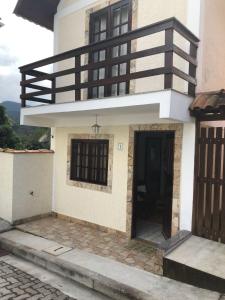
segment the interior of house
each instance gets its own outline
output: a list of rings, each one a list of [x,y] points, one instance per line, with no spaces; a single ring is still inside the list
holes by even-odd
[[[158,132],[140,132],[136,133],[135,153],[134,188],[134,234],[136,238],[150,241],[156,244],[159,244],[171,237],[171,225],[172,205],[173,183],[173,167],[174,145],[174,133],[157,131]]]

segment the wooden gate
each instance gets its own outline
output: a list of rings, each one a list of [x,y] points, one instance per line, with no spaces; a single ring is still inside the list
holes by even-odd
[[[221,127],[212,127],[210,122],[201,122],[197,121],[196,144],[195,171],[195,187],[193,213],[193,234],[209,239],[220,242],[225,243],[225,128]]]

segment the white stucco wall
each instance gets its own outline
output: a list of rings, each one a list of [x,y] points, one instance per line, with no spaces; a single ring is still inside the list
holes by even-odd
[[[225,76],[224,78],[225,57],[224,50],[225,41],[224,32],[225,20],[224,16],[225,0],[160,0],[156,1],[152,0],[137,0],[137,17],[136,24],[138,28],[164,19],[170,17],[175,17],[179,20],[196,35],[200,38],[200,42],[198,52],[198,65],[197,74],[198,82],[197,91],[202,92],[216,90],[224,88]],[[55,17],[55,53],[57,53],[76,48],[85,44],[85,11],[100,4],[103,6],[110,2],[105,0],[61,0],[58,8],[58,12]],[[159,76],[153,78],[143,79],[136,82],[136,88],[137,92],[151,88],[150,90],[156,90],[162,88],[163,84],[163,78]],[[137,62],[137,70],[140,70],[147,66],[153,67],[163,65],[163,55],[157,55],[152,58],[146,58],[142,59]],[[157,46],[163,41],[164,37],[159,35],[153,35],[151,39],[142,39],[137,48],[142,49],[148,45]],[[187,71],[187,64],[175,56],[175,64],[183,70]],[[182,90],[183,84],[175,77],[175,88]],[[176,40],[181,48],[186,47],[182,39]],[[64,77],[65,82],[70,82],[69,78]],[[60,97],[60,101],[63,101]]]
[[[55,151],[54,174],[54,211],[61,214],[104,226],[125,232],[126,230],[126,209],[128,163],[128,137],[129,131],[128,126],[122,126],[118,127],[111,127],[102,129],[101,134],[107,134],[114,135],[113,160],[113,168],[112,173],[113,177],[112,182],[112,193],[93,190],[86,188],[81,188],[67,184],[67,159],[68,136],[71,134],[91,134],[90,128],[56,128],[54,136]],[[121,151],[117,149],[118,143],[123,143],[123,150]]]
[[[76,48],[84,45],[86,40],[85,33],[86,25],[86,11],[96,7],[105,7],[114,1],[98,0],[61,0],[58,6],[57,14],[55,16],[54,33],[55,31],[55,53],[58,53]],[[133,14],[133,23],[136,23],[137,28],[155,23],[170,17],[175,17],[185,25],[188,25],[189,0],[160,0],[156,1],[152,0],[137,0],[136,3],[137,13],[135,17]]]
[[[52,192],[52,176],[53,158],[53,154],[19,154],[14,156],[13,189],[13,221],[22,219],[51,212]],[[30,193],[33,192],[33,195]]]
[[[0,153],[0,218],[4,219],[10,222],[12,222],[12,209],[13,189],[13,155],[5,153]]]
[[[128,145],[128,126],[112,127],[104,127],[103,135],[108,133],[114,135],[113,187],[112,194],[80,188],[68,185],[66,181],[68,134],[85,133],[90,132],[90,128],[57,128],[54,133],[54,150],[56,151],[54,162],[54,190],[53,207],[55,212],[122,231],[126,231],[126,204]],[[85,34],[85,28],[87,28],[86,11],[100,4],[104,7],[109,4],[109,1],[101,0],[61,0],[58,8],[58,12],[55,17],[55,54],[79,47],[87,43],[87,33]],[[157,1],[149,0],[137,0],[137,28],[171,17],[175,17],[194,32],[198,36],[199,32],[200,4],[201,0],[161,0]],[[180,225],[181,229],[191,230],[192,206],[193,195],[194,155],[194,135],[195,133],[193,124],[185,124],[184,129],[182,160],[181,194],[180,219]],[[136,82],[136,92],[163,89],[163,78],[155,77],[154,78],[142,79]],[[150,66],[153,68],[161,66],[164,61],[164,56],[155,56],[149,59],[139,60],[136,66],[138,72]],[[159,34],[145,40],[141,39],[137,45],[137,50],[146,49],[150,45],[153,47],[164,44],[164,34]],[[69,93],[63,93],[57,98],[57,102],[63,102],[74,101],[74,92]],[[175,35],[176,44],[186,51],[188,46],[180,36]],[[74,77],[66,77],[59,79],[60,85],[74,84]],[[181,60],[175,57],[175,65],[185,71],[189,70],[186,64]],[[57,69],[74,66],[74,60],[68,60],[57,66]],[[175,88],[182,91],[187,87],[179,79],[175,78]],[[124,142],[124,150],[118,153],[117,146],[118,142]],[[149,123],[154,122],[150,117]],[[136,121],[134,113],[134,122]]]
[[[198,81],[197,92],[215,91],[220,89],[225,88],[225,74],[224,70],[225,68],[225,37],[224,33],[225,23],[225,0],[201,0],[201,10],[200,45],[198,53]]]
[[[96,0],[61,0],[55,17],[54,26],[54,50],[56,54],[83,46],[88,44],[88,22],[87,11],[94,8],[94,10],[102,8],[117,1]],[[158,22],[171,17],[175,17],[182,23],[196,32],[195,28],[199,23],[199,14],[195,12],[199,10],[199,0],[196,0],[196,7],[193,3],[193,0],[160,0],[156,1],[152,0],[137,0],[133,12],[133,29],[138,28]],[[135,92],[137,93],[164,89],[164,75],[135,80]],[[152,56],[143,58],[136,60],[136,71],[143,71],[147,69],[152,69],[164,66],[164,54],[159,54]],[[165,38],[164,32],[139,39],[138,38],[136,48],[138,50],[142,50],[163,45]],[[74,92],[59,93],[56,98],[57,103],[74,101]],[[74,84],[74,75],[68,75],[57,79],[57,87]],[[187,92],[187,83],[174,75],[174,89],[183,92]],[[184,72],[188,72],[188,63],[176,55],[174,55],[174,65],[179,68]],[[74,59],[70,59],[62,62],[54,66],[55,70],[70,68],[74,66]],[[183,49],[188,51],[188,43],[179,35],[175,33],[175,43]],[[195,19],[193,23],[193,15]]]
[[[91,134],[90,127],[76,128],[56,128],[54,131],[54,138],[51,146],[55,149],[54,164],[54,206],[53,210],[57,213],[71,217],[125,232],[126,230],[127,204],[128,157],[129,130],[129,126],[113,126],[107,127],[103,126],[100,134],[109,134],[114,136],[112,193],[94,190],[87,188],[82,188],[70,185],[67,181],[67,171],[68,151],[68,139],[70,134]],[[194,163],[195,123],[184,123],[184,128],[182,144],[181,179],[180,180],[180,208],[179,225],[180,229],[191,230],[192,216]],[[118,143],[123,143],[123,151],[118,151]],[[156,123],[160,122],[159,119]]]
[[[51,212],[52,198],[52,179],[53,157],[53,153],[8,153],[0,152],[0,217],[10,222],[13,222],[22,219]],[[32,191],[34,195],[30,195]]]

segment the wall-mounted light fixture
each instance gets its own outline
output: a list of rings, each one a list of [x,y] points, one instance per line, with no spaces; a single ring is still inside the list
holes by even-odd
[[[100,132],[101,127],[98,123],[97,117],[98,117],[96,114],[96,121],[94,125],[92,125],[91,129],[92,127],[92,132],[96,135],[98,135]]]

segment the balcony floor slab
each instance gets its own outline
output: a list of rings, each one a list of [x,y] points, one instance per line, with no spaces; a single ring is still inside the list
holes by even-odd
[[[61,103],[50,105],[45,105],[23,108],[21,111],[21,125],[25,125],[51,127],[66,127],[89,126],[93,123],[93,118],[97,115],[100,117],[101,124],[105,126],[110,125],[112,126],[117,125],[142,124],[151,122],[155,122],[160,119],[161,121],[190,122],[191,120],[188,110],[193,98],[173,90],[165,90],[161,91],[107,98],[73,102]]]

